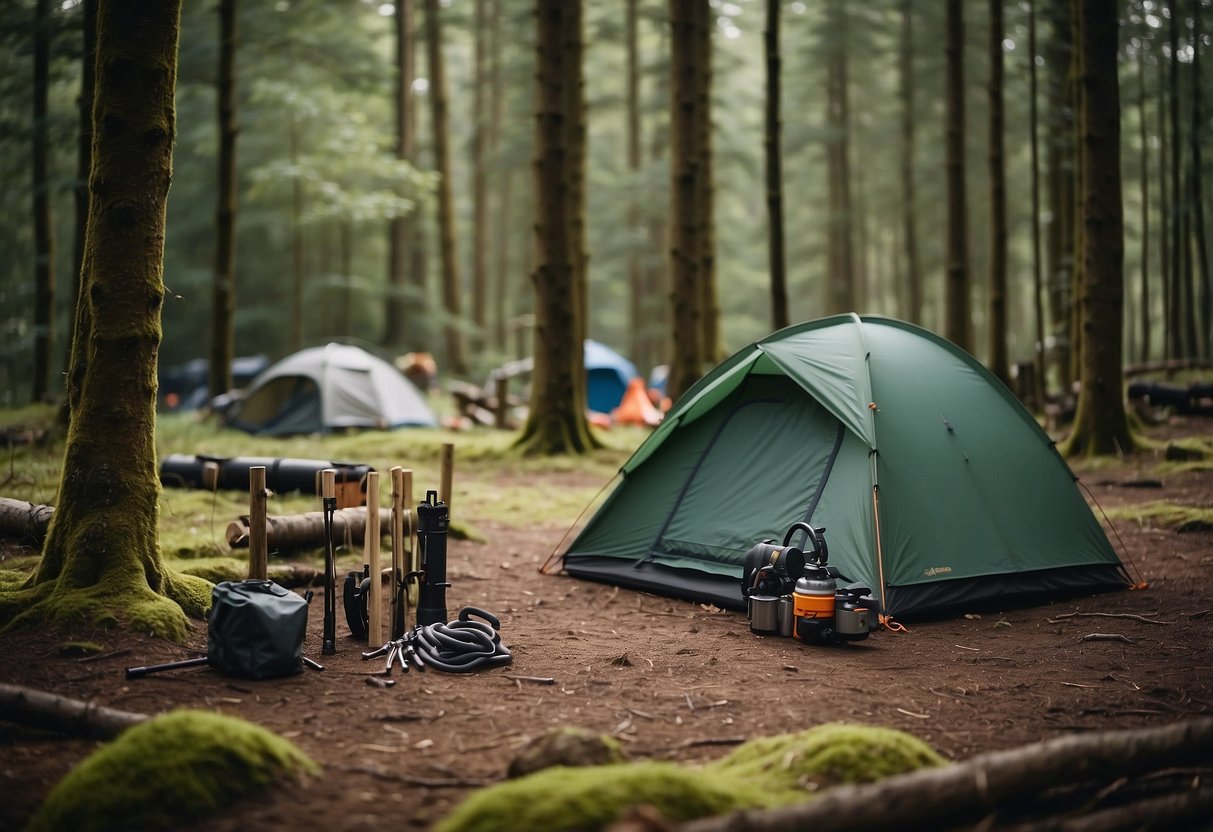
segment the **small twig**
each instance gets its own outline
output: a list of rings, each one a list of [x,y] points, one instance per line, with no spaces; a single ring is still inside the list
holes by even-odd
[[[967,650],[975,652],[980,652],[980,648],[969,647],[962,645],[958,644],[954,646],[960,649]]]
[[[1116,633],[1091,633],[1079,639],[1084,642],[1105,641],[1117,641],[1131,644],[1134,642],[1125,635]]]
[[[910,711],[900,707],[896,708],[898,712],[911,717],[922,719],[929,719],[929,714],[921,714]]]
[[[1062,682],[1061,685],[1082,688],[1096,688],[1099,686],[1078,683]]]
[[[683,693],[689,710],[694,711],[695,708],[689,695],[689,693]]]
[[[542,685],[554,685],[557,681],[552,677],[527,676],[504,674],[503,673],[504,677],[519,682],[525,682]]]
[[[1168,626],[1175,624],[1177,622],[1163,621],[1156,620],[1139,614],[1123,613],[1093,612],[1075,612],[1060,615],[1047,619],[1051,623],[1056,623],[1064,619],[1075,617],[1102,617],[1134,620],[1150,624]]]
[[[84,657],[77,659],[77,663],[87,663],[104,660],[130,654],[133,650],[130,648],[122,648],[106,653],[102,653]]]

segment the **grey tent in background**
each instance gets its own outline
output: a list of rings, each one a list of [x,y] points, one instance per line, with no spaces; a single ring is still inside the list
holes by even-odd
[[[288,356],[270,367],[255,379],[244,396],[232,408],[226,421],[229,426],[255,434],[280,435],[320,432],[349,428],[389,429],[408,426],[436,426],[435,417],[417,388],[388,362],[356,346],[332,343],[323,346],[308,348]]]

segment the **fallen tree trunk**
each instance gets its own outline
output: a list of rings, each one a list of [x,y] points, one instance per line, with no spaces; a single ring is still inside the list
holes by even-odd
[[[92,703],[14,685],[0,684],[0,719],[68,735],[110,740],[127,729],[150,719],[149,715],[113,709]]]
[[[947,822],[959,822],[985,815],[1001,805],[1029,799],[1045,788],[1094,780],[1129,777],[1158,768],[1196,764],[1208,765],[1213,759],[1213,719],[1208,718],[1160,727],[1064,737],[982,755],[940,768],[920,770],[869,784],[839,786],[804,804],[768,810],[740,810],[721,816],[694,820],[677,827],[682,832],[794,832],[811,828],[814,832],[851,832],[855,829],[941,828]]]
[[[309,512],[304,514],[267,517],[267,546],[269,550],[279,552],[307,548],[319,548],[325,545],[323,512]],[[366,510],[363,506],[335,510],[333,517],[333,531],[335,542],[362,546],[365,536]],[[249,516],[245,515],[228,524],[226,538],[230,548],[249,548]],[[391,528],[391,509],[380,509],[380,530]]]
[[[15,538],[32,546],[41,546],[54,509],[52,506],[33,504],[22,500],[0,497],[0,536]]]

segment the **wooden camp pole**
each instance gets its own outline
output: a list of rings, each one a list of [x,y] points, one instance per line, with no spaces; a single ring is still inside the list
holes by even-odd
[[[249,470],[249,488],[250,504],[249,527],[250,536],[249,543],[249,579],[265,580],[268,574],[267,529],[267,507],[266,468],[262,466],[251,466]]]
[[[403,467],[394,465],[389,472],[392,490],[392,501],[390,526],[392,553],[392,561],[389,602],[389,637],[393,640],[402,636],[403,615],[399,585],[407,571],[404,555],[404,534],[403,529],[404,513]]]
[[[202,464],[201,471],[201,481],[204,488],[213,492],[218,491],[218,486],[220,467],[218,463],[213,461],[206,461]]]
[[[404,515],[407,524],[407,545],[405,551],[405,564],[406,572],[417,569],[416,556],[416,517],[413,490],[413,470],[404,468],[401,475],[402,481],[403,501],[408,514]]]
[[[335,481],[336,471],[332,469],[324,469],[318,473],[320,488],[318,488],[325,517],[325,583],[324,612],[322,630],[322,654],[331,655],[335,653],[336,590],[336,562],[335,548],[332,536],[332,523],[331,512],[335,511]]]
[[[373,646],[379,644],[382,637],[382,593],[380,551],[379,480],[380,473],[373,471],[366,474],[366,521],[365,552],[370,572],[370,581],[368,599],[368,644]]]
[[[447,505],[449,511],[451,506],[454,452],[454,443],[444,443],[442,447],[440,488],[438,498]]]

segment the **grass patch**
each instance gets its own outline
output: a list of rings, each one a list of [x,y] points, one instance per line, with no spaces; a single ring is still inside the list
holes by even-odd
[[[1153,501],[1147,503],[1123,506],[1107,509],[1106,513],[1112,521],[1123,521],[1132,522],[1143,528],[1169,528],[1177,530],[1190,524],[1203,524],[1213,527],[1213,508],[1196,507],[1163,501]]]

